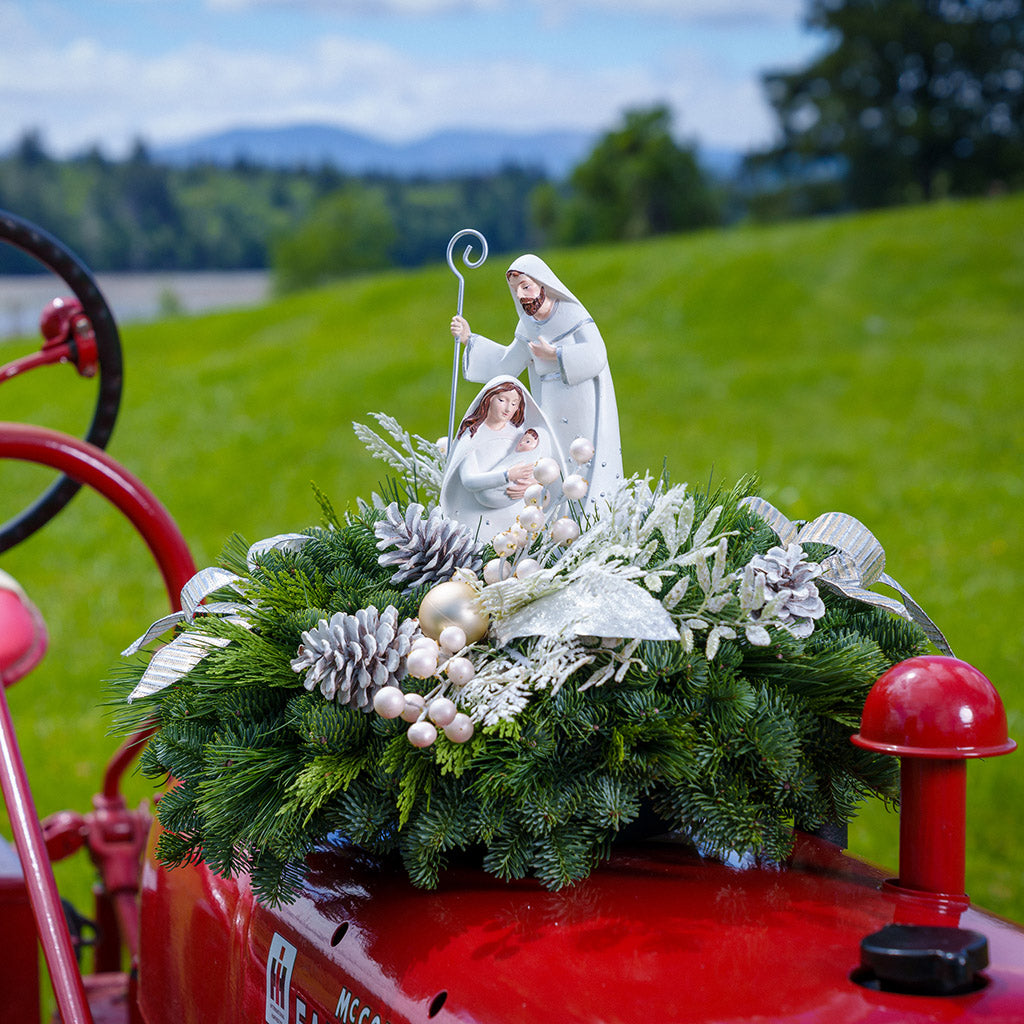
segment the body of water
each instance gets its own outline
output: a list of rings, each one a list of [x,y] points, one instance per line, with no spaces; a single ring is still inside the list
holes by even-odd
[[[97,281],[119,325],[155,319],[174,314],[195,314],[213,310],[259,305],[269,297],[270,279],[266,271],[219,271],[180,273],[98,274]],[[53,275],[0,275],[0,338],[37,336],[40,313],[54,297],[71,294],[67,286]]]

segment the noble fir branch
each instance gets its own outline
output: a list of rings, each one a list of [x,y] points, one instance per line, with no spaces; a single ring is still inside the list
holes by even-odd
[[[366,778],[356,777],[345,790],[343,799],[332,800],[326,808],[324,818],[329,829],[338,831],[355,843],[372,852],[385,853],[394,848],[395,837],[398,832],[398,818],[391,792],[376,785]]]
[[[281,858],[269,852],[255,854],[249,861],[250,876],[254,894],[263,905],[274,908],[293,901],[299,894],[305,873],[303,865],[298,861],[293,859]]]
[[[337,755],[365,752],[371,745],[371,717],[359,710],[339,706],[335,703],[326,701],[316,693],[303,693],[290,699],[284,714],[285,720],[299,742],[310,752]]]
[[[203,846],[201,834],[178,833],[168,830],[160,833],[156,847],[156,855],[162,864],[171,868],[180,867],[190,864],[199,864],[203,859]]]
[[[200,779],[205,769],[205,746],[215,735],[214,729],[207,723],[184,721],[166,721],[147,745],[139,759],[139,770],[144,776],[159,780],[169,776],[189,781]]]
[[[247,589],[247,598],[252,606],[272,608],[275,615],[312,607],[323,607],[327,602],[329,593],[325,580],[326,574],[296,553],[288,552],[268,551],[259,557],[257,566],[252,572]]]
[[[640,812],[640,794],[636,785],[627,784],[623,779],[599,774],[588,788],[588,818],[600,827],[616,832],[636,819]]]
[[[526,877],[529,873],[535,843],[532,837],[523,829],[510,829],[506,828],[494,833],[487,843],[487,849],[483,858],[483,866],[486,871],[505,881]]]
[[[198,809],[198,795],[194,783],[186,782],[170,787],[159,802],[159,819],[164,828],[173,833],[193,836],[198,835],[202,827],[202,818]]]
[[[378,513],[371,516],[365,515],[352,518],[343,530],[344,537],[352,556],[353,564],[366,573],[385,579],[391,575],[381,568],[378,560],[380,552],[377,547],[377,537],[372,526],[380,518]]]
[[[549,889],[560,889],[587,876],[605,852],[603,837],[594,834],[598,831],[588,823],[573,820],[548,833],[536,842],[533,862],[537,878]]]

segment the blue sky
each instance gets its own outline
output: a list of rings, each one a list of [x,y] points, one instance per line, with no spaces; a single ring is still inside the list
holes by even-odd
[[[626,108],[666,101],[674,112],[679,136],[709,146],[745,149],[769,143],[775,127],[759,81],[763,70],[799,66],[822,44],[801,26],[802,0],[375,0],[0,0],[0,149],[6,149],[28,129],[38,129],[49,152],[65,156],[97,142],[110,156],[122,155],[137,137],[158,145],[237,126],[329,123],[395,140],[411,140],[447,127],[526,131],[556,129],[604,130],[613,126]]]

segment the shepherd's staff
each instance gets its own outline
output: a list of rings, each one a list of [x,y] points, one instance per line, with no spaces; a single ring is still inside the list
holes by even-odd
[[[467,245],[462,255],[462,261],[467,268],[474,269],[483,264],[488,254],[488,247],[485,237],[476,229],[462,229],[450,239],[447,249],[447,263],[459,281],[458,292],[457,314],[460,318],[463,312],[464,278],[461,272],[456,268],[453,253],[456,242],[468,234],[478,239],[482,250],[481,254],[476,261],[471,261],[472,241]],[[454,339],[454,349],[448,436],[446,456],[451,452],[454,437],[456,398],[459,368],[460,346],[459,338]]]

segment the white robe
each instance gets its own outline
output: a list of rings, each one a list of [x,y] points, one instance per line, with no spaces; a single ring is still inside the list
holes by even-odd
[[[507,347],[477,334],[471,334],[462,359],[465,379],[480,382],[502,373],[515,377],[528,368],[530,392],[551,423],[564,461],[572,472],[575,468],[569,456],[569,445],[580,436],[594,443],[595,455],[590,465],[580,470],[590,482],[586,502],[601,506],[601,499],[617,487],[623,477],[621,445],[615,395],[604,342],[597,327],[587,311],[538,256],[526,255],[514,261],[508,270],[521,272],[541,284],[556,304],[549,318],[540,322],[523,311],[509,283],[520,320],[513,340]],[[528,342],[544,340],[556,348],[556,359],[549,360],[534,358]]]
[[[563,463],[552,428],[544,414],[522,383],[507,375],[500,375],[487,381],[467,410],[466,417],[474,412],[486,392],[495,385],[507,381],[515,383],[523,395],[524,422],[518,427],[510,423],[497,432],[481,423],[474,436],[467,432],[456,438],[446,463],[441,486],[440,507],[446,516],[459,522],[478,534],[480,541],[489,541],[498,533],[511,527],[524,507],[522,499],[513,499],[503,493],[508,484],[506,473],[512,466],[522,463],[532,464],[544,457],[554,457],[561,467]],[[538,432],[538,446],[531,451],[516,453],[513,448],[528,428]]]

